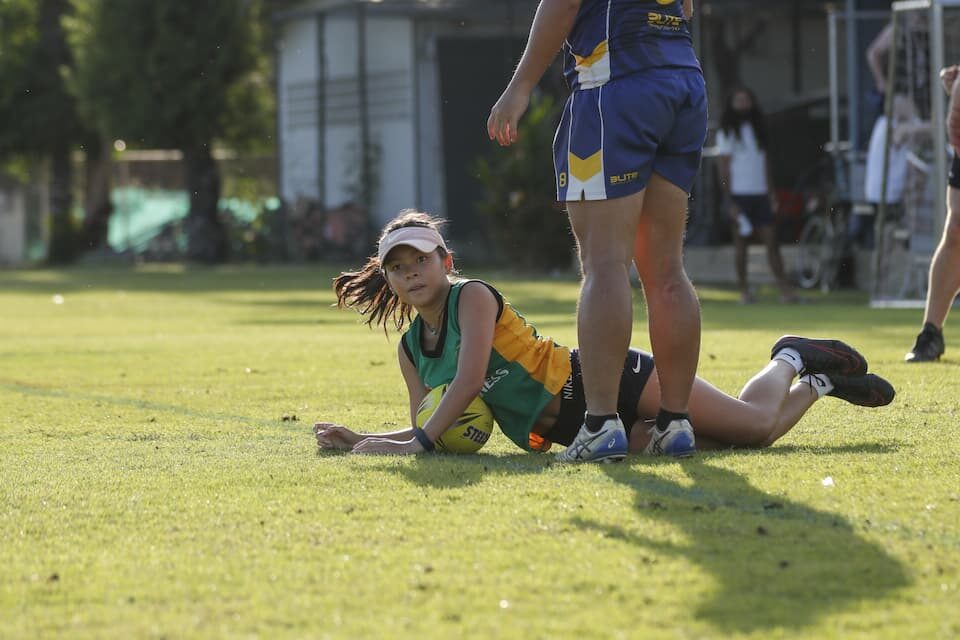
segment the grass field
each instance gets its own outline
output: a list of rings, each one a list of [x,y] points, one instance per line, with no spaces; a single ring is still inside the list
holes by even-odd
[[[706,453],[684,462],[633,458],[618,466],[557,466],[548,455],[523,454],[497,433],[480,455],[397,458],[318,454],[309,427],[321,418],[371,430],[394,428],[408,419],[404,387],[396,366],[396,338],[358,325],[355,314],[330,309],[332,268],[185,270],[170,267],[128,271],[89,270],[0,272],[0,638],[258,637],[425,638],[685,637],[957,638],[960,632],[960,338],[955,338],[943,363],[920,367],[900,363],[919,325],[919,311],[870,311],[859,296],[836,297],[803,307],[737,306],[732,291],[702,290],[704,325],[701,374],[731,393],[765,362],[774,339],[786,331],[840,337],[857,345],[900,392],[893,406],[861,411],[828,397],[771,450]],[[570,280],[527,280],[485,274],[542,332],[573,345],[576,283]],[[640,303],[633,344],[648,347]]]

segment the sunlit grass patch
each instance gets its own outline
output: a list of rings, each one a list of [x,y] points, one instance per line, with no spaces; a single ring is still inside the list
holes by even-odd
[[[855,344],[899,391],[893,406],[878,410],[860,410],[829,398],[818,404],[794,431],[770,450],[705,453],[685,462],[632,458],[622,465],[569,467],[518,450],[500,433],[476,456],[362,457],[317,452],[309,428],[316,419],[336,420],[368,431],[393,429],[407,421],[405,390],[396,366],[396,337],[361,326],[354,314],[332,309],[331,268],[152,269],[136,270],[0,271],[0,638],[245,636],[310,637],[811,637],[955,637],[960,634],[960,433],[960,361],[949,357],[941,364],[918,367],[900,362],[920,323],[917,311],[870,311],[861,297],[819,298],[803,307],[738,306],[726,290],[704,290],[701,375],[732,393],[763,364],[777,335],[796,332],[843,338]],[[491,279],[528,319],[563,343],[575,344],[576,283],[570,279],[531,279],[491,274]],[[637,302],[634,345],[647,347],[643,306]]]

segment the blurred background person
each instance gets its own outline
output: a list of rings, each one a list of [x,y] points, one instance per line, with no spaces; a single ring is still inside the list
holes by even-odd
[[[903,94],[895,94],[893,98],[891,118],[892,143],[889,148],[885,201],[886,205],[892,208],[892,217],[898,216],[907,179],[910,148],[908,142],[912,136],[929,133],[929,124],[917,117],[917,110],[911,99]],[[869,214],[855,213],[850,217],[848,227],[848,242],[869,249],[874,248],[874,215],[884,197],[883,176],[887,129],[887,117],[882,114],[875,120],[867,150],[864,178],[864,200],[871,205]]]
[[[958,80],[960,66],[954,65],[941,70],[940,76],[944,89],[950,96],[947,123],[947,131],[954,155],[948,177],[947,202],[947,214],[942,237],[931,262],[923,327],[912,348],[905,356],[906,362],[926,362],[939,360],[945,351],[943,326],[955,298],[960,291],[960,205],[960,148],[960,84]]]
[[[725,205],[732,223],[735,248],[735,264],[741,304],[749,304],[755,301],[747,280],[747,252],[750,239],[755,236],[766,245],[768,263],[776,281],[783,302],[795,303],[799,300],[785,274],[774,223],[774,212],[777,206],[767,152],[768,140],[765,118],[753,92],[749,88],[741,87],[733,91],[726,100],[721,118],[721,125],[716,135],[716,146],[719,157],[720,184],[723,191]]]
[[[866,97],[866,106],[869,110],[868,115],[872,119],[883,113],[883,106],[886,89],[886,80],[888,57],[893,44],[893,26],[891,22],[886,24],[883,28],[871,42],[866,51],[866,61],[872,77],[873,85]]]

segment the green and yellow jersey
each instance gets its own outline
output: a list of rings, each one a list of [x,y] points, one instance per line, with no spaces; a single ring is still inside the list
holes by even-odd
[[[431,388],[451,382],[456,375],[461,337],[459,318],[459,301],[463,287],[471,282],[488,287],[498,301],[499,308],[489,363],[480,396],[488,405],[502,431],[519,447],[530,451],[529,439],[532,426],[553,397],[559,393],[571,374],[570,350],[539,334],[491,285],[479,280],[462,280],[453,283],[447,298],[445,318],[436,348],[430,352],[422,347],[423,323],[418,315],[402,337],[402,346],[425,385]]]

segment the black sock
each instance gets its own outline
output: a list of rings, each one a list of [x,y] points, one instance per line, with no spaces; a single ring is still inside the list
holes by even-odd
[[[658,430],[663,431],[669,426],[670,422],[674,421],[674,420],[689,419],[688,413],[679,413],[671,412],[661,408],[658,413],[656,419],[656,426]]]
[[[598,416],[587,413],[585,416],[585,424],[588,431],[592,433],[595,433],[599,431],[607,420],[617,420],[619,415],[615,414],[602,415]]]
[[[926,322],[923,327],[922,332],[936,335],[941,333],[941,329],[940,329],[933,324],[934,323]]]

